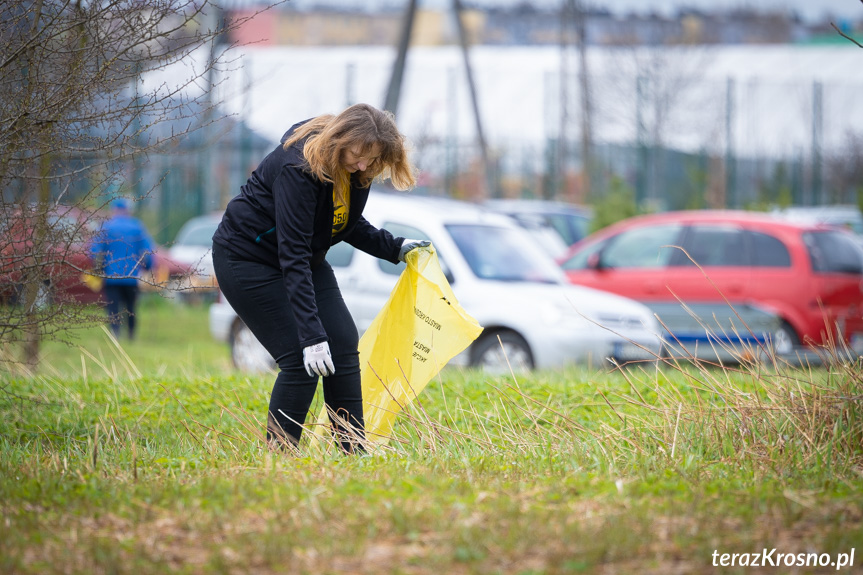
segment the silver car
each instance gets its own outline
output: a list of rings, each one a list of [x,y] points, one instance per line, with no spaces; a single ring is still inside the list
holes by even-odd
[[[485,329],[478,339],[463,353],[452,360],[451,364],[481,367],[493,371],[557,368],[576,363],[597,365],[610,358],[623,362],[633,360],[655,360],[660,348],[661,327],[646,306],[620,296],[566,283],[558,265],[523,229],[506,216],[490,213],[478,206],[452,200],[393,193],[372,192],[363,215],[375,226],[389,230],[393,235],[431,241],[459,302]],[[359,329],[362,334],[383,307],[405,264],[395,265],[360,252],[344,242],[332,247],[327,258],[335,271],[342,293]],[[231,343],[233,363],[243,370],[271,366],[273,363],[223,299],[210,307],[210,327],[214,337]]]
[[[493,199],[484,201],[483,206],[496,212],[505,214],[515,219],[518,224],[531,232],[539,242],[556,258],[563,255],[567,248],[588,235],[593,214],[590,208],[565,202],[531,199]]]
[[[221,220],[222,213],[218,212],[191,218],[181,227],[168,253],[172,259],[190,267],[192,272],[187,278],[173,286],[173,292],[187,298],[200,297],[206,294],[212,294],[218,287],[212,263],[212,237]]]

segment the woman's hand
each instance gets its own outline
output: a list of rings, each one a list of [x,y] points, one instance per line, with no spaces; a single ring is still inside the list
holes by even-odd
[[[335,370],[331,355],[329,346],[327,342],[324,342],[308,346],[303,349],[303,359],[305,368],[309,376],[316,375],[323,377],[334,374]]]
[[[426,247],[430,245],[430,241],[425,240],[405,239],[403,242],[399,252],[398,259],[403,262],[405,261],[405,255],[410,251],[416,248],[421,247]]]

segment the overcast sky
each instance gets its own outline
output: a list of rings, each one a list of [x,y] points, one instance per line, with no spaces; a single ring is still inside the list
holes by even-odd
[[[859,0],[604,0],[582,0],[589,6],[608,9],[615,13],[637,12],[644,13],[653,11],[665,14],[672,14],[684,6],[710,10],[739,7],[753,8],[760,11],[773,10],[785,10],[797,13],[806,20],[821,20],[828,16],[832,19],[850,19],[854,21],[863,21],[863,3]],[[374,5],[391,7],[403,5],[407,6],[408,0],[288,0],[291,4],[304,7],[322,4],[370,8]],[[494,6],[504,7],[524,3],[531,3],[537,6],[550,7],[560,6],[564,0],[462,0],[463,4],[469,5]],[[451,7],[451,0],[418,0],[420,7]]]

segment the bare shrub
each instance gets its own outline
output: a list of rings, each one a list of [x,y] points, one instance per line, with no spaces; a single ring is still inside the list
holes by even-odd
[[[156,0],[144,3],[131,0],[88,1],[84,0],[7,0],[0,5],[0,207],[0,341],[7,352],[12,344],[25,344],[24,362],[32,366],[38,361],[39,339],[63,333],[66,328],[96,321],[97,315],[64,289],[86,270],[87,235],[96,227],[100,211],[117,195],[141,197],[150,191],[140,189],[139,167],[150,151],[164,151],[190,133],[215,121],[211,78],[214,70],[231,66],[222,40],[231,26],[222,21],[219,8],[207,0]],[[15,357],[6,352],[0,362],[6,364]]]

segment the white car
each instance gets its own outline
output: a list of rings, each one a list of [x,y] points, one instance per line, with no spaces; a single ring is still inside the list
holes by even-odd
[[[620,296],[566,283],[558,265],[523,229],[506,216],[489,212],[478,206],[452,200],[414,196],[409,193],[372,193],[363,215],[376,227],[387,229],[396,236],[431,240],[460,305],[485,328],[479,339],[450,363],[481,367],[494,371],[555,368],[578,363],[598,364],[610,357],[622,362],[633,360],[655,360],[660,348],[661,327],[646,306]],[[343,242],[332,247],[326,258],[334,268],[344,298],[361,334],[367,328],[383,306],[404,267],[372,257]],[[222,298],[210,307],[210,324],[213,337],[231,343],[233,363],[242,370],[273,366],[271,360]]]
[[[222,214],[218,212],[194,217],[185,222],[178,232],[175,240],[169,250],[169,256],[174,260],[187,265],[193,270],[189,277],[173,288],[182,296],[198,296],[202,294],[215,292],[217,285],[212,260],[212,237],[221,220]]]
[[[535,237],[549,252],[555,258],[562,256],[568,247],[587,236],[593,216],[591,208],[563,202],[534,199],[492,199],[484,201],[483,206],[496,212],[505,214],[515,219],[517,223],[532,233]]]

